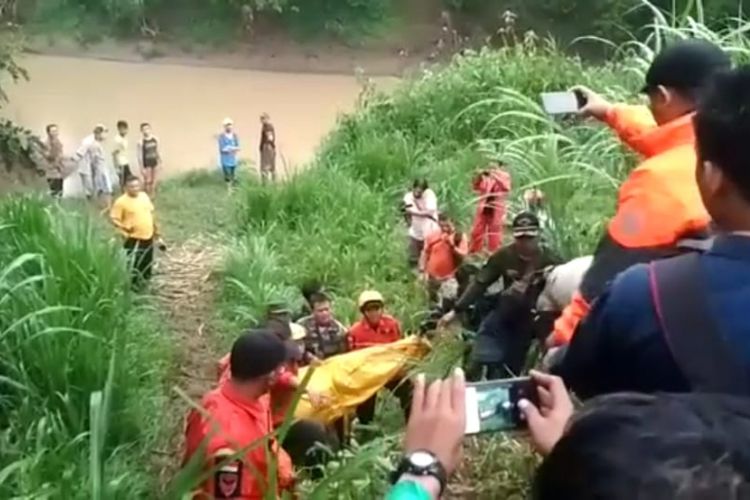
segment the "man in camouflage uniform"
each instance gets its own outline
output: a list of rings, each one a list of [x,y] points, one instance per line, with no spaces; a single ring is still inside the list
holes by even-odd
[[[346,352],[347,348],[346,336],[347,328],[333,317],[331,299],[323,293],[315,293],[310,298],[310,304],[312,308],[312,314],[300,319],[297,323],[305,329],[306,335],[304,340],[306,351],[320,360]]]

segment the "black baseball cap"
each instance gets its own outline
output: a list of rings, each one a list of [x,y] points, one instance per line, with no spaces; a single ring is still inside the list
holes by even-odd
[[[720,48],[709,41],[692,39],[677,42],[663,49],[654,59],[646,75],[646,83],[641,92],[647,92],[659,86],[667,87],[679,90],[696,90],[704,87],[714,73],[731,68],[731,61],[729,56]]]
[[[250,380],[270,374],[284,363],[298,357],[300,348],[292,342],[285,342],[274,333],[264,329],[250,330],[242,335],[234,342],[230,355],[230,368],[233,378],[241,380]]]
[[[513,237],[535,237],[539,235],[540,231],[540,222],[537,216],[530,212],[521,212],[513,220],[512,225]]]

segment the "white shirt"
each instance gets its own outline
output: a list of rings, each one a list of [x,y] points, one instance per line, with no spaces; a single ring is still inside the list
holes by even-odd
[[[407,192],[403,198],[403,202],[407,210],[414,209],[428,212],[431,217],[417,216],[411,215],[411,224],[409,228],[409,237],[422,241],[432,232],[440,228],[437,222],[438,210],[437,198],[435,194],[431,189],[426,189],[421,198],[415,199],[412,191]]]
[[[127,137],[124,137],[119,134],[117,134],[114,141],[115,145],[114,151],[115,155],[115,167],[123,167],[129,165],[128,152],[129,146]]]
[[[548,276],[544,289],[538,299],[537,304],[537,310],[546,312],[553,311],[562,311],[570,302],[574,294],[578,289],[585,274],[591,265],[594,256],[584,256],[572,260],[566,263],[555,267]]]

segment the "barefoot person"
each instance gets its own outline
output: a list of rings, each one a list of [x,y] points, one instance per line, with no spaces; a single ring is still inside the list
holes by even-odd
[[[236,184],[236,170],[238,163],[238,154],[240,150],[240,145],[238,137],[233,128],[235,122],[230,118],[225,118],[223,122],[223,130],[219,137],[218,142],[220,157],[220,163],[226,184],[230,187]]]
[[[139,164],[143,175],[145,193],[153,198],[155,193],[156,177],[156,169],[163,163],[159,151],[159,141],[152,133],[151,125],[148,123],[142,123],[140,127],[142,137],[137,146]]]
[[[260,158],[261,176],[264,184],[269,180],[276,181],[276,142],[275,129],[271,122],[268,113],[263,113],[260,118],[262,126],[261,130],[260,147]]]
[[[141,184],[139,178],[131,177],[126,183],[125,193],[118,198],[113,205],[110,212],[111,221],[124,237],[124,247],[131,265],[132,279],[134,286],[138,287],[149,281],[152,274],[155,241],[159,241],[159,235],[154,215],[154,207],[148,195],[141,190]]]

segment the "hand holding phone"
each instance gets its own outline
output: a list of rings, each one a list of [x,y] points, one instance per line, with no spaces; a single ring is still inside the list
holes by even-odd
[[[563,114],[577,114],[587,103],[587,99],[584,93],[577,90],[566,92],[557,92],[541,93],[543,107],[547,113],[552,115]]]
[[[574,412],[574,406],[563,380],[559,377],[532,370],[531,378],[536,387],[537,401],[521,400],[519,406],[524,415],[529,429],[530,439],[535,449],[542,455],[548,454],[562,437]]]
[[[539,401],[537,389],[533,380],[528,377],[524,377],[467,384],[466,391],[466,426],[465,433],[469,435],[490,432],[503,432],[519,430],[527,426],[526,417],[519,405],[520,400],[530,401],[538,407]]]

